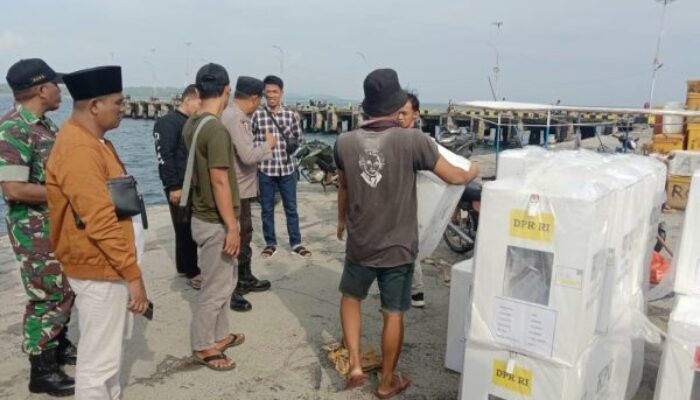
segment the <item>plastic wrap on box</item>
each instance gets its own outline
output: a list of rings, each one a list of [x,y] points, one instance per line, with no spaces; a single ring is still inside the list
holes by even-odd
[[[541,147],[537,146],[526,146],[521,149],[511,149],[501,152],[498,157],[498,162],[497,179],[501,179],[511,177],[524,175],[531,169],[551,156],[552,153]]]
[[[698,238],[700,238],[700,171],[696,171],[692,178],[689,197],[688,205],[685,212],[685,216],[679,249],[677,252],[672,264],[675,271],[675,282],[674,289],[676,293],[688,295],[700,295],[700,245],[698,245]]]
[[[700,152],[694,151],[676,150],[671,152],[671,156],[669,158],[669,162],[668,171],[670,175],[683,176],[693,176],[694,172],[700,168]]]
[[[419,251],[417,259],[420,260],[431,255],[439,243],[450,219],[458,204],[465,186],[448,184],[430,171],[420,171],[417,175],[417,217],[418,223]],[[468,171],[471,165],[470,161],[438,145],[440,155],[453,165]]]
[[[631,356],[630,340],[623,337],[600,336],[596,338],[574,363],[569,367],[549,361],[531,357],[517,353],[500,350],[468,341],[465,353],[465,370],[470,372],[462,375],[460,391],[460,400],[521,400],[526,399],[549,400],[581,400],[624,399]]]
[[[668,331],[656,384],[655,400],[695,400],[700,399],[700,297],[679,295],[669,320]]]
[[[471,289],[473,280],[473,259],[462,261],[454,265],[451,270],[450,292],[448,317],[447,336],[445,358],[445,367],[459,373],[463,372],[464,349],[470,316]]]
[[[478,242],[475,259],[475,278],[469,339],[481,343],[498,345],[504,348],[570,365],[574,363],[595,338],[607,261],[608,213],[611,206],[610,189],[588,178],[592,172],[582,170],[591,166],[563,166],[551,159],[523,178],[506,178],[484,184]]]

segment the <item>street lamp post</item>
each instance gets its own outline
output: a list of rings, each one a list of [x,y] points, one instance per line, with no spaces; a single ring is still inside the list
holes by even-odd
[[[153,56],[152,67],[153,81],[152,94],[152,98],[156,98],[157,92],[156,93],[157,81],[157,76],[155,58],[156,48],[151,48],[152,58]]]
[[[660,52],[664,30],[665,19],[667,6],[676,0],[654,0],[657,2],[662,4],[663,6],[661,15],[661,19],[659,33],[657,37],[657,41],[655,55],[652,66],[652,73],[650,86],[649,99],[649,108],[653,108],[653,100],[658,70],[662,68],[663,64],[660,60]]]
[[[496,62],[494,68],[493,66],[494,84],[493,93],[496,101],[498,101],[498,79],[501,68],[500,65],[500,60],[498,48],[497,48],[500,29],[504,23],[501,21],[496,21],[491,23],[496,27],[496,45],[494,48],[496,55]]]
[[[185,42],[186,49],[186,58],[185,85],[183,86],[187,86],[191,82],[190,77],[190,47],[192,43],[192,42],[187,41],[189,42]]]
[[[283,49],[280,46],[276,45],[271,46],[276,49],[280,52],[280,75],[283,76],[284,74],[284,53]]]

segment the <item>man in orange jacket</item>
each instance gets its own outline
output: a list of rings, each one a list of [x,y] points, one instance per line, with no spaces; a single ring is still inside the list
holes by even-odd
[[[128,311],[142,315],[147,309],[148,301],[137,258],[135,239],[141,233],[136,230],[141,226],[130,218],[118,218],[107,185],[108,179],[123,176],[126,172],[111,143],[103,138],[105,134],[119,125],[123,100],[120,66],[109,66],[78,71],[64,76],[64,82],[74,101],[73,113],[66,123],[61,127],[47,165],[47,185],[51,238],[54,250],[76,295],[75,307],[78,311],[80,338],[76,371],[75,399],[116,399],[120,397],[119,375],[124,334],[127,323]]]

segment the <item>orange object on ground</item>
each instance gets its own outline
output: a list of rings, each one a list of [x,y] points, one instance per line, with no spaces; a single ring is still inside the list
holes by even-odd
[[[658,252],[654,251],[651,262],[650,271],[650,284],[657,284],[664,278],[667,273],[669,269],[670,265],[669,261],[662,255]]]

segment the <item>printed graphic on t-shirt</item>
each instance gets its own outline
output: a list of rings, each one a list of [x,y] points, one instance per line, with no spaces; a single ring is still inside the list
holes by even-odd
[[[359,166],[362,171],[361,175],[364,180],[371,188],[376,188],[383,177],[381,173],[385,165],[385,157],[381,152],[375,149],[365,149],[359,160]]]

